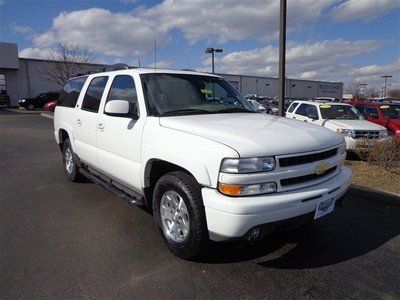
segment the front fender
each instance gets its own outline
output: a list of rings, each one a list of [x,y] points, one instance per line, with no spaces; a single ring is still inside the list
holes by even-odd
[[[200,162],[197,158],[186,153],[177,152],[176,149],[171,149],[161,146],[156,147],[152,147],[150,152],[146,150],[146,155],[143,159],[144,163],[141,168],[141,178],[145,179],[142,183],[143,187],[148,185],[146,178],[148,178],[150,169],[149,166],[153,160],[160,160],[168,162],[176,165],[188,171],[194,176],[198,183],[204,186],[211,186],[212,184],[207,168],[204,164]]]

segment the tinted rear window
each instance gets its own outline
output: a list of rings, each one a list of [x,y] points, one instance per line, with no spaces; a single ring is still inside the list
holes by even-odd
[[[82,105],[82,109],[87,111],[94,112],[98,112],[98,111],[103,93],[107,82],[108,81],[108,77],[104,76],[100,77],[96,77],[92,79],[86,92]]]
[[[84,77],[80,77],[71,79],[67,82],[58,98],[58,106],[71,107],[71,108],[75,107],[77,101],[81,90],[87,78],[86,76]]]

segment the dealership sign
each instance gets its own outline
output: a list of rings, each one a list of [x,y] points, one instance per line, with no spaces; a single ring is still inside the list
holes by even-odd
[[[341,92],[341,85],[335,84],[329,84],[323,83],[325,84],[319,84],[319,94],[336,94]]]

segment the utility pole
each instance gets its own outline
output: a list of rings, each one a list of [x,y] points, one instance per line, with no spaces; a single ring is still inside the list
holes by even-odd
[[[385,98],[387,94],[387,79],[392,77],[392,75],[384,75],[380,77],[383,78],[384,78],[384,84],[385,82],[384,87],[384,94],[383,98]]]
[[[222,53],[223,51],[223,49],[207,48],[205,51],[205,53],[211,53],[212,55],[212,74],[214,74],[214,54],[217,53]]]
[[[142,67],[141,66],[140,60],[138,58],[137,62],[138,60],[138,68]]]
[[[286,41],[286,16],[287,0],[280,0],[280,34],[279,45],[280,49],[279,56],[279,84],[280,88],[279,97],[279,115],[282,116],[284,115],[284,111],[285,89],[285,63]]]

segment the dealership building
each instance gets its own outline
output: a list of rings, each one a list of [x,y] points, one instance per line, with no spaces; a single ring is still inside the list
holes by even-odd
[[[47,81],[43,78],[43,71],[46,67],[46,60],[23,58],[19,58],[17,44],[7,43],[0,42],[0,94],[9,96],[11,106],[18,106],[18,99],[35,97],[40,93],[59,90],[62,88],[54,83]],[[342,98],[343,94],[343,83],[339,82],[332,82],[290,79],[286,79],[286,97],[293,98],[306,98],[325,97]],[[277,96],[279,92],[279,82],[277,78],[257,76],[238,75],[228,74],[219,74],[229,82],[244,95],[251,94],[273,97]],[[81,69],[89,71],[101,70],[104,66],[103,64],[82,64]]]

